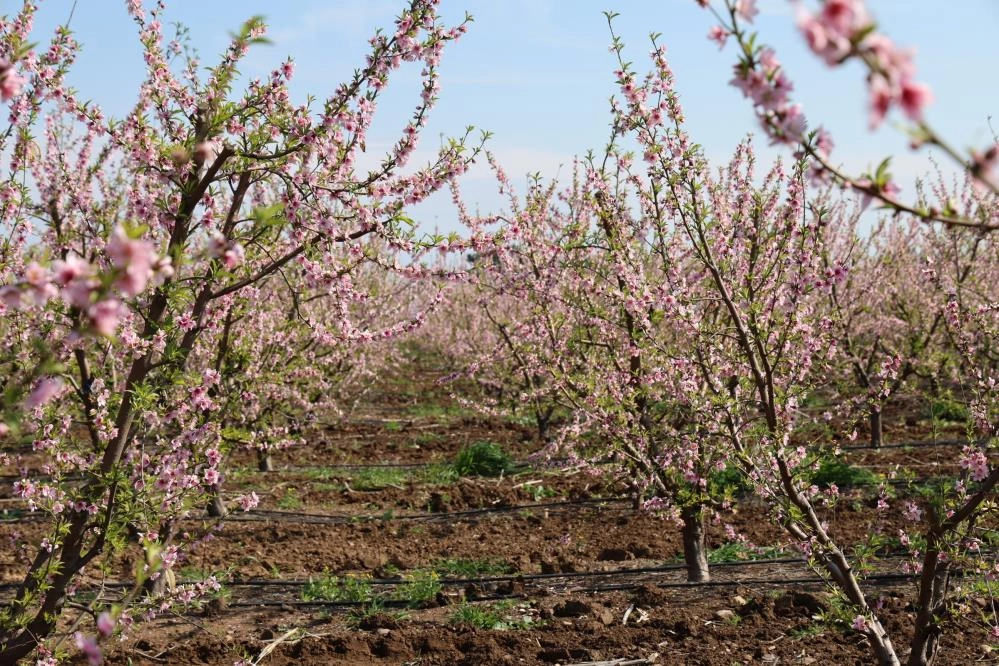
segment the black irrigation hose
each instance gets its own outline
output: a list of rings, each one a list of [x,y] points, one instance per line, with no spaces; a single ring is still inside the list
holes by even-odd
[[[972,444],[977,445],[987,444],[993,438],[982,438],[975,440],[970,440],[966,438],[956,438],[954,439],[944,439],[914,440],[898,442],[886,443],[879,446],[874,446],[870,444],[852,445],[838,447],[843,451],[862,451],[866,450],[877,451],[884,449],[917,448],[929,448],[941,446],[951,446]]]
[[[595,506],[599,508],[611,510],[624,510],[620,508],[600,505],[633,505],[633,499],[617,497],[616,498],[592,498],[559,502],[522,504],[487,507],[446,512],[436,512],[396,515],[392,509],[387,510],[381,514],[323,514],[266,509],[255,509],[248,512],[232,512],[220,520],[224,522],[285,522],[327,524],[350,524],[404,520],[413,521],[437,521],[457,519],[473,516],[543,510],[559,512],[582,506]],[[36,522],[46,518],[47,514],[40,512],[26,512],[20,518],[0,519],[0,523]],[[214,520],[206,516],[185,518],[194,521]]]
[[[826,585],[829,581],[819,576],[808,576],[799,578],[765,579],[714,580],[699,582],[660,582],[652,583],[646,581],[575,588],[565,591],[576,594],[603,593],[607,592],[635,590],[648,585],[661,589],[701,589],[715,587],[752,586],[787,587],[794,585]],[[275,607],[318,607],[327,609],[369,607],[372,601],[323,601],[319,600],[307,601],[297,599],[281,600],[262,600],[236,601],[228,603],[228,608]],[[865,578],[863,582],[875,585],[885,585],[918,579],[918,574],[884,574]],[[465,601],[477,603],[523,598],[523,594],[492,594],[479,596]],[[413,607],[409,602],[397,600],[377,600],[381,606],[387,608],[402,608]]]
[[[235,522],[268,522],[275,519],[291,522],[291,518],[302,518],[301,522],[314,522],[324,524],[347,524],[393,520],[432,521],[459,519],[472,516],[542,510],[553,511],[561,511],[580,506],[599,506],[607,504],[633,504],[630,498],[592,498],[587,499],[547,503],[537,503],[487,507],[446,512],[434,512],[386,516],[387,512],[383,514],[357,514],[351,515],[319,514],[263,509],[257,509],[244,513],[232,513],[223,520]]]
[[[631,567],[594,571],[542,573],[514,573],[502,575],[467,578],[439,578],[438,583],[451,587],[466,586],[472,584],[481,584],[516,582],[537,582],[605,577],[609,578],[647,574],[679,572],[687,569],[686,564],[680,562],[653,566]],[[739,569],[771,565],[806,565],[803,557],[779,557],[715,562],[708,566],[713,571],[720,569]],[[247,587],[274,587],[297,588],[315,582],[311,580],[249,579],[223,582],[224,586],[232,588]],[[394,586],[405,585],[408,581],[404,578],[363,578],[364,582],[373,586]],[[908,559],[910,555],[901,551],[882,555],[878,560],[883,562]],[[131,583],[123,581],[104,581],[100,586],[114,589],[129,587]],[[0,584],[0,590],[17,588],[19,583]],[[982,550],[981,555],[997,554],[999,550]],[[867,580],[883,575],[897,575],[893,574],[873,574],[862,579]],[[192,584],[199,581],[177,581],[177,585]]]

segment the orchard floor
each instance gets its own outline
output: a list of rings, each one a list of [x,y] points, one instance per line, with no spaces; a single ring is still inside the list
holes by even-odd
[[[834,599],[765,517],[764,507],[750,497],[741,498],[708,529],[714,562],[710,584],[686,584],[679,534],[673,522],[633,509],[623,481],[576,470],[547,470],[526,464],[499,478],[446,476],[444,464],[466,445],[486,440],[502,445],[516,460],[525,461],[539,447],[528,427],[497,418],[485,419],[457,406],[425,375],[418,383],[382,391],[347,422],[327,429],[313,445],[276,454],[274,471],[261,474],[248,454],[234,456],[226,484],[227,497],[255,489],[262,504],[250,513],[234,512],[185,560],[177,579],[192,580],[216,573],[224,581],[221,595],[201,606],[136,625],[122,642],[106,646],[110,664],[232,664],[243,658],[253,664],[413,665],[698,664],[873,664],[866,641],[837,616]],[[999,664],[999,645],[988,643],[980,621],[991,602],[968,594],[945,623],[941,664]],[[901,561],[887,557],[872,574],[867,588],[903,655],[913,614],[913,582],[899,574]],[[826,514],[835,536],[852,545],[874,532],[893,537],[900,526],[877,515],[873,488],[859,485]],[[847,451],[848,462],[882,472],[898,462],[934,474],[954,463],[954,444]],[[384,601],[318,601],[305,594],[309,583],[336,577],[364,584],[366,593]],[[886,420],[887,442],[948,437],[912,415],[888,413]],[[0,552],[0,583],[17,581],[12,554]],[[15,531],[31,534],[35,523],[0,524],[0,539]],[[419,599],[420,583],[429,583],[432,594]],[[207,521],[190,521],[191,531],[210,525]],[[729,527],[746,540],[734,544]]]

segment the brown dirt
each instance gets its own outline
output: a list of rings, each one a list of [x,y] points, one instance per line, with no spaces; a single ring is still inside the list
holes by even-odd
[[[211,539],[188,555],[180,578],[225,571],[228,593],[204,608],[140,623],[119,643],[107,646],[110,664],[229,664],[268,652],[259,663],[271,666],[298,664],[368,665],[569,664],[620,659],[649,664],[731,665],[736,664],[872,664],[864,639],[833,617],[830,596],[800,561],[714,567],[712,586],[686,586],[678,562],[683,549],[674,523],[633,509],[618,482],[578,472],[558,474],[530,469],[502,478],[432,483],[411,468],[371,489],[357,490],[358,469],[336,465],[440,463],[451,459],[463,446],[479,441],[499,442],[519,461],[539,449],[528,427],[461,412],[435,388],[434,413],[421,410],[416,398],[387,395],[367,412],[322,433],[314,446],[279,453],[276,473],[257,473],[247,452],[233,456],[226,492],[255,489],[264,499],[259,512],[231,515]],[[301,582],[325,573],[372,578],[389,589],[398,578],[446,559],[493,562],[511,574],[503,579],[448,584],[427,607],[367,616],[341,604],[302,604]],[[871,489],[857,489],[825,514],[836,537],[851,545],[875,533],[894,536],[901,524],[871,512]],[[941,664],[999,664],[999,657],[976,624],[981,606],[947,617]],[[767,520],[762,505],[745,497],[708,528],[711,548],[727,543],[725,524],[759,546],[786,546],[784,535]],[[955,446],[848,451],[849,462],[883,472],[895,464],[913,465],[931,475],[953,465]],[[897,582],[875,589],[888,629],[904,644],[913,614],[911,586]],[[464,602],[486,607],[502,596],[524,623],[520,628],[480,629],[455,622],[454,613]],[[888,419],[885,440],[926,439],[927,427],[917,419]],[[10,549],[0,549],[0,582],[12,583],[20,570]],[[16,532],[32,537],[41,527],[35,522],[0,523],[0,540]],[[210,524],[193,520],[186,528],[196,531]]]

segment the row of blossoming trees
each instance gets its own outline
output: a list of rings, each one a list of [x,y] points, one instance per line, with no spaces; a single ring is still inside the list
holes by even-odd
[[[936,398],[957,391],[971,411],[957,475],[910,491],[909,499],[888,500],[885,485],[878,503],[882,524],[906,527],[892,536],[910,556],[905,568],[917,574],[908,664],[933,663],[958,573],[993,576],[996,558],[984,547],[994,526],[996,417],[996,309],[999,305],[996,187],[988,177],[995,148],[961,158],[921,120],[929,89],[916,81],[911,58],[878,32],[858,0],[826,0],[816,15],[801,13],[801,27],[812,48],[832,65],[854,56],[869,64],[872,125],[897,105],[914,121],[914,145],[934,144],[959,160],[962,172],[954,179],[930,174],[914,203],[903,203],[884,163],[875,173],[852,177],[833,165],[830,138],[823,130],[808,132],[802,108],[790,101],[791,85],[773,50],[759,46],[745,28],[757,11],[752,0],[726,3],[710,36],[723,44],[733,37],[741,51],[733,82],[753,103],[766,135],[796,149],[791,162],[758,169],[751,141],[744,142],[727,165],[714,169],[688,134],[663,47],[654,42],[649,73],[642,78],[624,61],[621,41],[614,37],[620,95],[611,102],[611,138],[605,150],[577,162],[568,185],[534,179],[520,197],[499,165],[494,164],[501,191],[510,197],[505,215],[465,220],[473,228],[500,223],[506,243],[487,255],[474,257],[475,280],[450,304],[449,328],[427,329],[433,335],[471,337],[448,349],[455,370],[478,379],[488,408],[528,412],[547,441],[546,459],[617,473],[629,481],[637,502],[673,516],[680,527],[689,581],[708,580],[705,520],[732,500],[726,478],[737,472],[845,603],[855,630],[865,635],[879,664],[899,664],[900,653],[879,617],[872,590],[864,585],[866,561],[826,523],[839,492],[813,483],[818,461],[857,433],[810,428],[809,400],[838,398],[825,417],[841,427],[864,421],[873,446],[881,445],[884,407],[902,388]],[[877,221],[862,214],[873,199],[894,213]],[[999,619],[988,616],[981,623],[995,632]]]
[[[269,451],[299,440],[311,420],[328,419],[350,406],[352,390],[392,354],[374,347],[418,325],[425,313],[414,308],[410,285],[430,275],[419,262],[429,243],[417,239],[402,213],[463,171],[477,150],[462,137],[446,143],[430,163],[409,165],[438,90],[438,66],[444,47],[464,34],[465,25],[442,26],[433,0],[412,0],[389,32],[374,35],[364,67],[313,106],[293,104],[287,88],[295,68],[290,61],[239,90],[237,65],[266,32],[260,18],[248,21],[207,75],[182,41],[164,38],[161,3],[147,12],[138,1],[127,3],[144,50],[146,74],[133,110],[113,120],[64,84],[78,47],[67,28],[59,28],[46,49],[28,44],[36,7],[31,3],[0,23],[0,90],[11,112],[0,142],[2,156],[0,273],[1,463],[18,473],[13,492],[47,518],[42,535],[13,544],[24,563],[23,580],[0,611],[0,663],[12,664],[32,655],[49,664],[74,641],[95,661],[100,660],[96,638],[74,631],[88,615],[96,620],[98,638],[125,627],[141,614],[143,590],[187,598],[201,590],[162,585],[185,550],[202,535],[179,529],[179,521],[210,504],[216,514],[227,510],[219,492],[228,452],[241,445],[258,449],[265,468]],[[382,90],[401,67],[420,73],[423,89],[397,142],[372,169],[358,165]],[[121,576],[110,563],[132,543],[139,546],[134,590],[77,604],[72,597],[81,577]],[[257,501],[250,493],[236,502],[247,510]],[[76,619],[65,625],[62,616],[70,606]]]

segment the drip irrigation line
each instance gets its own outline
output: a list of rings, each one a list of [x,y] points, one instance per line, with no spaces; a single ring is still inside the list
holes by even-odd
[[[627,567],[596,571],[542,573],[513,573],[504,575],[456,578],[452,577],[442,577],[437,580],[441,585],[451,587],[462,587],[474,584],[492,584],[517,582],[526,583],[599,578],[610,578],[686,571],[685,563],[670,563],[662,565],[639,567]],[[807,566],[803,557],[780,557],[717,562],[709,564],[709,570],[716,573],[720,570],[777,565],[796,565]],[[252,579],[224,581],[222,585],[227,588],[255,588],[259,587],[298,588],[315,583],[310,579]],[[373,578],[355,576],[368,585],[379,587],[395,587],[405,585],[412,581],[404,577],[388,578]],[[909,559],[910,555],[902,552],[886,553],[878,558],[878,562],[893,562]],[[862,581],[890,577],[918,578],[915,574],[880,573],[863,576]],[[101,587],[115,589],[129,587],[132,583],[124,581],[103,581]],[[196,584],[199,580],[182,580],[175,582],[178,586]],[[17,588],[19,583],[0,584],[0,590]],[[999,550],[984,550],[981,555],[995,555]],[[772,582],[782,582],[784,578]]]
[[[828,580],[820,576],[801,576],[803,577],[774,579],[764,578],[753,578],[696,582],[678,581],[666,581],[660,582],[640,581],[632,583],[609,584],[567,589],[563,593],[576,594],[585,594],[635,590],[648,585],[661,589],[702,589],[718,587],[749,586],[790,587],[796,585],[829,585]],[[315,600],[308,601],[297,599],[278,600],[260,599],[256,600],[233,601],[228,604],[229,608],[274,607],[297,607],[337,609],[367,608],[371,606],[372,601],[337,601]],[[865,577],[864,582],[875,586],[895,584],[899,582],[916,580],[919,576],[915,574],[884,574]],[[524,598],[524,594],[495,594],[478,595],[473,599],[465,599],[469,603],[477,603]],[[377,600],[378,604],[385,608],[413,608],[412,603],[402,600]]]
[[[876,446],[869,444],[848,445],[839,447],[841,451],[861,451],[868,450],[873,451],[909,448],[929,448],[941,446],[974,445],[980,445],[987,444],[992,438],[983,438],[972,440],[965,438],[956,438],[952,439],[941,439],[915,440],[886,443]]]
[[[296,518],[301,519],[297,522],[309,522],[337,524],[346,523],[376,522],[390,520],[434,521],[456,519],[472,516],[541,510],[552,511],[560,511],[581,506],[597,506],[609,504],[631,504],[632,500],[628,498],[591,498],[587,499],[548,503],[537,503],[478,508],[447,512],[435,512],[403,515],[369,514],[340,515],[307,513],[264,509],[229,515],[223,520],[234,522],[267,522],[276,519],[291,522]]]
[[[686,570],[686,564],[679,562],[660,565],[639,567],[627,567],[605,570],[591,571],[543,573],[515,573],[492,576],[466,577],[442,577],[437,580],[442,585],[453,587],[481,584],[519,582],[523,583],[596,578],[610,578],[648,574],[682,572]],[[711,571],[775,565],[807,565],[802,557],[779,557],[716,562],[709,565]],[[274,587],[285,588],[299,588],[316,582],[309,579],[252,579],[224,581],[223,586],[229,588]],[[365,584],[387,587],[405,585],[410,581],[404,577],[388,578],[370,578],[358,576]],[[887,562],[907,559],[909,554],[897,552],[884,554],[878,561]],[[103,581],[100,586],[113,589],[129,587],[132,583],[125,581]],[[21,583],[0,583],[0,590],[17,588]],[[196,584],[199,580],[178,580],[175,585]],[[982,551],[983,555],[994,554],[999,551]],[[869,580],[874,575],[863,578]]]

